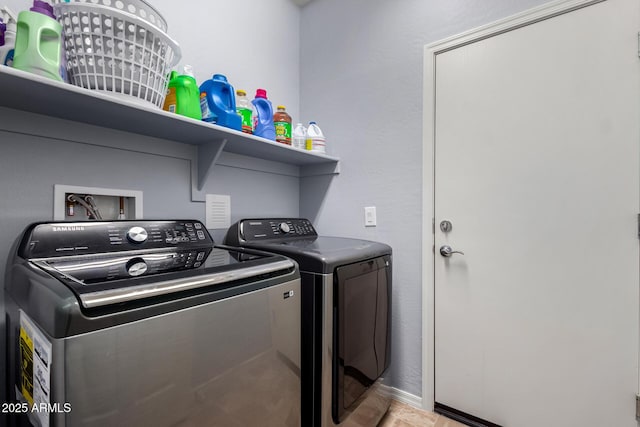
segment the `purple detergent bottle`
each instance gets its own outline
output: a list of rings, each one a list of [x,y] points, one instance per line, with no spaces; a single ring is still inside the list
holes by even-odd
[[[257,89],[255,98],[252,102],[255,107],[256,111],[254,135],[275,141],[276,134],[273,119],[273,108],[271,103],[267,98],[266,90],[262,89]]]

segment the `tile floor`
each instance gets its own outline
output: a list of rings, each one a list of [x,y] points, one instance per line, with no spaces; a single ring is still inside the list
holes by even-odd
[[[428,411],[421,410],[400,402],[394,400],[385,416],[378,425],[378,427],[466,427],[465,425],[442,416]]]

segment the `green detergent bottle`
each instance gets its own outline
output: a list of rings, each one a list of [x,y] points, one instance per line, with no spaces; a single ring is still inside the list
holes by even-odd
[[[178,114],[198,120],[202,120],[202,114],[200,104],[200,91],[196,81],[193,75],[192,67],[188,65],[184,65],[183,74],[179,75],[176,71],[171,71],[167,92],[164,103],[163,110]]]
[[[19,13],[18,17],[13,65],[14,68],[33,73],[59,81],[63,81],[60,75],[61,55],[61,37],[62,25],[55,20],[53,12],[53,7],[44,1],[34,0],[32,8],[28,11],[23,11]]]

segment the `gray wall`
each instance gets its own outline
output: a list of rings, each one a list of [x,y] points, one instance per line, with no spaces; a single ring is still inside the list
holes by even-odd
[[[341,158],[341,174],[331,181],[325,178],[308,178],[306,184],[328,189],[326,196],[323,191],[302,193],[300,202],[301,215],[311,217],[322,234],[351,236],[387,242],[394,248],[393,340],[390,382],[392,386],[421,397],[422,358],[421,277],[423,260],[430,256],[421,252],[422,213],[421,202],[423,185],[432,186],[430,181],[422,182],[422,139],[423,53],[425,45],[542,4],[545,0],[395,0],[315,0],[303,8],[301,20],[301,116],[318,122],[326,135],[328,152]],[[364,206],[377,206],[378,227],[364,228]]]

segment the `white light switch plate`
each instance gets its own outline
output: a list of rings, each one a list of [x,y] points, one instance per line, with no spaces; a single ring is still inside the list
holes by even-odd
[[[376,226],[377,224],[376,211],[376,207],[366,207],[364,208],[365,212],[365,226],[369,227]]]

